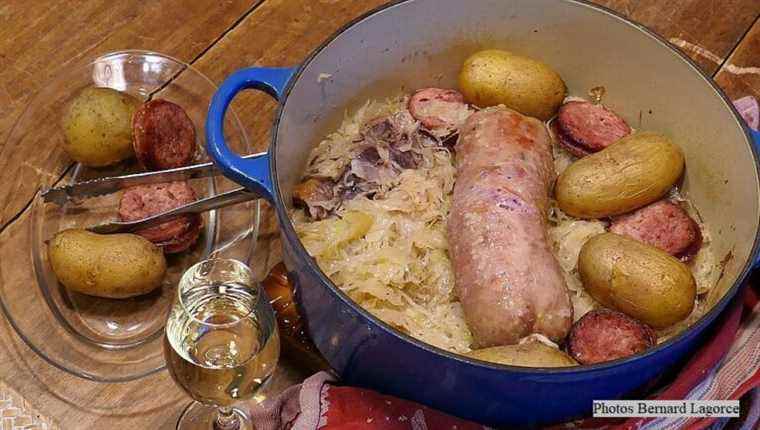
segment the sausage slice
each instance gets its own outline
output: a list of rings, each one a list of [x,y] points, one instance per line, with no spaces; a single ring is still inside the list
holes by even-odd
[[[144,104],[134,113],[132,122],[133,132],[133,144],[138,161],[148,170],[160,170],[181,167],[188,165],[192,162],[196,149],[196,134],[194,126],[184,109],[174,103],[161,99],[154,99]]]
[[[141,185],[126,189],[121,198],[118,213],[120,219],[127,222],[140,220],[175,208],[196,201],[195,193],[188,183],[183,181],[175,182]],[[202,222],[199,214],[187,214],[168,221],[159,225],[134,232],[140,235],[154,243],[163,247],[165,253],[174,253],[183,251],[195,243],[199,235]]]
[[[631,133],[631,129],[623,119],[611,110],[600,104],[596,104],[586,101],[571,101],[561,106],[556,119],[552,126],[559,142],[563,146],[576,156],[581,157],[601,150],[623,137]]]
[[[166,254],[172,254],[182,252],[188,249],[197,242],[203,225],[201,216],[197,213],[192,215],[188,215],[189,220],[189,224],[184,232],[178,236],[156,244],[161,247]]]
[[[421,122],[424,127],[432,131],[440,131],[447,134],[458,129],[472,112],[469,106],[465,103],[463,95],[457,91],[452,89],[427,88],[416,91],[408,103],[408,110],[415,119]]]
[[[558,144],[564,148],[573,155],[578,158],[582,158],[593,153],[582,146],[578,144],[561,131],[558,125],[556,120],[551,123],[550,128]]]
[[[582,364],[594,364],[622,358],[639,353],[655,345],[657,340],[655,332],[647,325],[622,313],[608,309],[597,309],[589,312],[577,321],[571,329],[568,339],[568,353],[577,361]]]
[[[611,221],[610,232],[626,236],[665,251],[674,256],[687,260],[694,256],[701,246],[702,238],[699,226],[680,206],[668,200],[661,200],[630,213],[617,217]]]

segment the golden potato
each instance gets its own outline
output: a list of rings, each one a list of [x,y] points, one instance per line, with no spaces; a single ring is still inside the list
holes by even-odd
[[[87,166],[97,167],[109,165],[131,157],[134,153],[132,142],[132,116],[136,108],[140,105],[140,101],[130,95],[108,88],[100,88],[88,87],[81,91],[68,106],[64,114],[62,122],[65,136],[64,149],[72,159]]]
[[[105,235],[97,234],[81,229],[68,229],[57,233],[48,244],[48,257],[52,268],[58,280],[67,288],[81,293],[99,297],[114,298],[125,298],[145,294],[161,286],[166,270],[166,262],[163,252],[154,244],[140,236],[132,234],[121,234]]]
[[[623,138],[601,151],[578,160],[571,164],[558,178],[555,187],[555,196],[559,206],[564,212],[572,216],[582,218],[600,218],[625,213],[644,206],[657,200],[666,194],[681,176],[684,168],[684,156],[679,147],[674,144],[666,137],[660,134],[640,132]]]
[[[555,115],[566,94],[566,86],[560,76],[547,65],[539,61],[501,50],[484,50],[471,55],[464,63],[459,75],[459,87],[467,101],[481,107],[493,106],[502,104],[523,114],[546,121]]]
[[[537,341],[530,341],[523,344],[491,347],[472,351],[463,355],[468,357],[490,362],[508,365],[530,367],[562,367],[577,366],[578,364],[574,359],[562,351]]]
[[[696,294],[696,284],[692,274],[688,267],[676,258],[661,250],[629,238],[611,233],[603,233],[588,240],[581,249],[578,261],[578,270],[585,289],[592,297],[607,307],[615,309],[658,329],[667,327],[686,318],[693,310]]]

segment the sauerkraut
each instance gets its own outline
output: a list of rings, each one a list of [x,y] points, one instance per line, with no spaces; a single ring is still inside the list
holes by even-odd
[[[417,168],[403,169],[396,174],[372,173],[378,185],[340,202],[326,219],[314,220],[304,209],[294,209],[291,215],[299,236],[324,273],[354,301],[386,323],[420,340],[448,351],[463,353],[471,350],[472,337],[465,321],[462,307],[455,294],[452,266],[448,256],[446,225],[456,172],[452,154],[446,146],[422,139],[410,143],[407,149],[421,156]],[[377,118],[398,115],[403,127],[417,127],[407,123],[406,96],[400,95],[384,101],[370,101],[344,119],[339,128],[324,139],[311,153],[305,176],[341,181],[352,168],[363,146],[362,132],[364,125]],[[563,213],[554,204],[549,214],[549,237],[570,291],[576,320],[598,305],[584,290],[576,268],[578,255],[582,246],[589,238],[606,230],[607,225],[603,221],[575,219]],[[717,280],[716,266],[708,248],[703,246],[694,263],[694,270],[701,294],[710,289]],[[565,169],[575,158],[555,144],[554,155],[557,174]],[[698,306],[690,321],[703,309]],[[674,329],[661,333],[669,337]],[[380,157],[388,157],[383,151],[378,151]]]
[[[392,180],[382,182],[371,198],[361,196],[342,202],[334,217],[315,222],[311,221],[302,210],[297,210],[293,220],[305,245],[327,276],[356,302],[385,322],[429,344],[454,352],[470,351],[471,335],[464,320],[462,308],[453,293],[453,275],[446,236],[446,223],[455,176],[452,154],[443,146],[430,145],[416,148],[422,155],[420,167],[413,169],[405,169]],[[310,159],[307,175],[336,178],[350,165],[361,143],[358,138],[362,125],[373,119],[403,111],[407,100],[403,97],[395,97],[383,102],[368,102],[354,114],[347,117],[337,131],[331,134],[315,148]],[[361,213],[371,217],[371,225],[360,239],[343,242],[335,239],[345,233],[337,233],[331,225],[347,219],[346,214]]]

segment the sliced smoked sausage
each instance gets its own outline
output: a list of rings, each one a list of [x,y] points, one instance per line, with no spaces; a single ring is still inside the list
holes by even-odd
[[[177,236],[161,242],[157,243],[163,250],[166,254],[172,254],[182,252],[193,246],[197,241],[200,235],[201,229],[203,225],[202,218],[198,213],[193,215],[188,215],[189,224],[187,226],[184,232]]]
[[[472,112],[471,108],[465,103],[463,95],[457,91],[452,89],[426,88],[415,92],[409,100],[408,107],[410,114],[426,128],[439,134],[448,134],[458,129]]]
[[[586,101],[571,101],[561,106],[558,112],[556,120],[552,123],[553,130],[560,144],[578,158],[601,150],[623,137],[631,133],[631,129],[625,121],[613,111],[600,104],[596,104]]]
[[[652,328],[643,323],[620,312],[607,309],[597,309],[589,312],[579,319],[572,327],[568,340],[568,353],[577,361],[582,364],[594,364],[626,357],[636,354],[650,348],[656,344],[656,335]]]
[[[175,182],[141,185],[128,188],[123,193],[120,201],[118,213],[121,220],[127,222],[140,220],[175,208],[196,201],[196,196],[194,191],[187,182],[178,181]],[[192,215],[188,214],[168,221],[159,225],[134,232],[140,235],[163,248],[164,252],[169,253],[181,252],[193,245],[198,238],[202,224],[200,215],[196,214]]]
[[[697,253],[700,247],[702,240],[700,228],[696,222],[677,204],[665,199],[651,204],[630,213],[613,218],[610,228],[610,232],[626,236],[663,250],[674,256],[687,260]]]
[[[491,108],[472,114],[461,129],[456,149],[457,178],[453,193],[448,225],[449,244],[455,276],[455,289],[464,308],[466,320],[478,347],[513,344],[523,337],[536,332],[556,341],[564,339],[572,323],[573,310],[561,269],[552,252],[547,235],[547,215],[550,191],[555,175],[552,158],[550,138],[542,122],[503,107]]]
[[[196,134],[194,126],[184,109],[174,103],[161,99],[155,99],[145,103],[134,113],[132,122],[133,132],[133,144],[138,161],[148,170],[160,170],[181,167],[188,165],[192,162],[196,151]]]

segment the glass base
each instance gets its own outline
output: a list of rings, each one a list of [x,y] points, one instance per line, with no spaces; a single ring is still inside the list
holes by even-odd
[[[237,425],[219,426],[217,420],[219,413],[218,407],[203,404],[198,402],[191,402],[185,409],[178,420],[176,430],[255,430],[255,427],[251,421],[248,411],[239,406],[231,407],[231,411],[237,419],[236,421]]]

